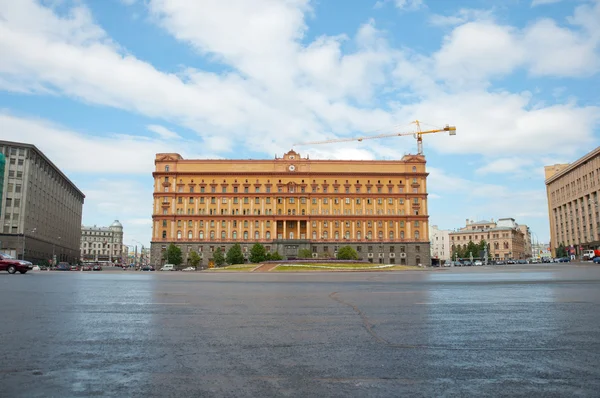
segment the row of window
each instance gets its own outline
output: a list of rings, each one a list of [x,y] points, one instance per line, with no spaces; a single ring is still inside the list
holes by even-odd
[[[294,231],[289,231],[287,239],[294,239],[299,237],[295,235]],[[242,236],[244,240],[248,240],[250,235],[248,231],[243,231]],[[208,234],[210,239],[216,239],[216,232],[211,230]],[[262,239],[259,231],[254,231],[254,239],[258,240]],[[231,238],[233,240],[238,240],[238,235],[237,231],[232,231]],[[344,239],[353,239],[349,230],[344,233]],[[392,240],[395,239],[394,231],[388,231],[388,239]],[[329,239],[329,235],[328,231],[323,231],[321,239]],[[183,238],[183,234],[181,230],[178,230],[176,234],[177,239],[179,240]],[[362,240],[362,235],[361,231],[356,231],[356,240]],[[367,231],[366,235],[366,239],[373,239],[373,235],[372,231]],[[187,239],[194,239],[193,233],[191,230],[187,232]],[[200,231],[198,235],[199,240],[205,239],[204,231]],[[340,239],[340,233],[336,231],[332,234],[334,239]],[[221,231],[221,239],[228,239],[226,231]],[[384,231],[378,231],[378,239],[384,239]],[[418,230],[414,232],[414,239],[420,239],[420,233]],[[268,230],[265,234],[265,239],[271,239],[271,232]],[[316,231],[312,231],[312,239],[317,240],[318,236]],[[162,231],[162,238],[167,240],[167,231]],[[405,232],[400,230],[400,239],[405,239]],[[284,234],[278,234],[278,239],[282,239]],[[305,239],[305,235],[301,233],[300,239]]]
[[[325,221],[312,221],[311,224],[313,228],[317,228],[318,225],[328,228],[330,224],[336,228],[339,228],[342,222],[345,227],[349,227],[355,222],[348,221]],[[232,220],[232,227],[237,229],[238,225],[247,228],[252,224],[252,221],[246,220],[242,221]],[[202,228],[206,225],[213,228],[218,225],[218,221],[212,220],[208,221],[200,220],[197,225]],[[381,229],[384,225],[385,221],[380,220],[376,222],[369,220],[364,222],[365,225],[370,228],[375,224]],[[189,228],[193,228],[194,225],[192,220],[182,221],[184,220],[177,220],[177,227],[180,228],[185,224]],[[358,229],[363,226],[363,221],[358,220],[354,223]],[[389,227],[393,228],[396,222],[391,220],[387,222]],[[222,228],[227,228],[227,221],[223,220],[220,223]],[[260,221],[256,220],[254,222],[254,228],[260,228]],[[417,220],[413,222],[413,226],[417,229],[421,223]],[[167,228],[169,221],[167,220],[162,220],[162,226]],[[400,228],[405,228],[405,221],[401,220],[399,223]],[[265,223],[267,229],[271,227],[271,221],[267,220]],[[292,221],[293,228],[297,225]],[[280,227],[282,226],[282,222],[280,222]]]
[[[277,187],[276,193],[294,193],[298,192],[306,194],[307,190],[304,186],[299,188],[292,184]],[[336,187],[331,191],[328,190],[328,186],[323,185],[321,189],[321,193],[329,193],[327,192],[339,193],[343,192],[348,194],[352,192],[351,188],[345,187],[343,191]],[[183,193],[184,192],[194,193],[196,191],[194,186],[189,186],[187,191],[185,190],[183,185],[179,185],[173,192]],[[404,193],[404,187],[387,187],[387,193]],[[206,187],[200,187],[198,192],[203,193],[217,193],[217,190],[216,186],[212,186],[209,191],[204,188]],[[366,187],[366,193],[383,193],[386,191],[381,187],[377,187],[374,192],[371,187]],[[163,186],[163,192],[171,192],[171,186]],[[362,187],[355,187],[354,193],[363,193]],[[222,185],[220,192],[223,193],[228,193],[227,187]],[[311,187],[311,192],[316,194],[319,190],[318,187]],[[267,193],[272,193],[271,187],[267,186],[264,192]],[[260,187],[255,187],[253,193],[261,193]],[[413,185],[420,185],[417,179],[415,177],[412,182]],[[240,193],[237,187],[233,187],[232,193]],[[243,193],[250,193],[249,187],[244,187]],[[418,187],[414,186],[411,192],[418,193]]]
[[[217,197],[210,197],[210,202],[208,197],[199,197],[196,201],[200,204],[211,203],[209,204],[217,204],[219,201]],[[373,204],[383,205],[386,200],[383,198],[378,198],[375,200],[368,198],[363,201],[368,205]],[[239,197],[230,198],[222,197],[220,201],[223,204],[229,204],[230,200],[234,204],[239,204],[240,202]],[[288,198],[289,204],[297,204],[296,200],[299,199],[298,203],[303,204],[307,204],[307,198],[305,197],[297,198],[291,197]],[[359,205],[362,204],[362,199],[357,197],[354,201],[350,198],[345,198],[343,203],[347,204],[351,204],[354,202]],[[279,197],[275,199],[277,204],[285,204],[285,198]],[[190,197],[184,202],[188,204],[194,204],[196,198]],[[338,204],[342,203],[341,198],[333,198],[331,202],[333,204]],[[242,204],[250,204],[251,201],[249,197],[243,197]],[[169,197],[163,197],[162,204],[171,204]],[[330,204],[329,198],[322,198],[320,201],[323,204]],[[181,196],[177,198],[177,204],[183,204],[185,199]],[[316,198],[312,198],[311,203],[314,205],[318,205],[320,200]],[[261,197],[255,197],[253,201],[256,204],[261,204]],[[393,205],[395,201],[394,198],[387,198],[387,204]],[[405,199],[400,197],[397,201],[401,206],[405,203]],[[269,197],[263,199],[265,204],[271,204],[271,198]],[[419,198],[413,198],[413,204],[419,204]]]

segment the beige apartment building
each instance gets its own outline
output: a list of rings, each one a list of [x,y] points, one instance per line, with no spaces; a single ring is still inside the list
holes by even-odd
[[[545,167],[546,184],[551,240],[550,244],[553,255],[556,255],[556,248],[561,244],[573,248],[574,254],[579,255],[582,250],[600,248],[600,221],[599,210],[600,184],[600,146],[571,164],[557,164]]]
[[[430,264],[425,158],[420,155],[407,155],[399,160],[356,161],[350,160],[312,160],[291,150],[281,157],[268,160],[223,160],[183,159],[179,154],[163,153],[155,155],[153,231],[150,256],[159,264],[168,245],[172,243],[180,247],[186,262],[190,251],[197,251],[202,259],[201,266],[206,266],[217,247],[226,250],[238,242],[246,256],[254,243],[261,243],[270,252],[277,252],[288,258],[296,258],[301,249],[309,249],[314,257],[334,257],[341,246],[351,245],[361,258],[375,263]]]
[[[531,243],[529,243],[529,251],[526,251],[526,238],[523,232],[522,227],[528,230],[527,226],[521,226],[515,222],[514,218],[502,218],[495,222],[493,218],[491,221],[485,220],[476,222],[467,219],[464,227],[449,234],[452,251],[459,246],[466,248],[469,243],[479,244],[483,239],[489,246],[489,254],[491,258],[500,260],[517,259],[525,259],[531,257]],[[473,253],[473,257],[479,257],[479,253]]]

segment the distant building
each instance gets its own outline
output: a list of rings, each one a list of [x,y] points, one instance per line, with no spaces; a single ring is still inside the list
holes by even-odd
[[[545,167],[545,171],[550,229],[550,236],[552,253],[555,257],[557,248],[560,244],[572,249],[572,254],[579,255],[583,250],[600,248],[600,219],[599,210],[600,188],[600,146],[571,164],[558,164]]]
[[[123,226],[117,219],[108,227],[86,226],[81,226],[81,253],[82,261],[89,262],[104,262],[121,263],[123,260]]]
[[[5,158],[4,170],[0,175],[0,214],[2,225],[0,236],[0,251],[37,263],[48,261],[55,255],[58,261],[77,262],[80,256],[80,242],[82,211],[85,196],[66,175],[37,148],[30,144],[4,141],[0,141],[0,152]]]
[[[531,232],[530,228],[526,225],[522,224],[518,225],[519,230],[523,233],[524,237],[524,252],[527,253],[532,253],[532,239]]]
[[[455,247],[467,248],[470,241],[478,245],[483,239],[488,245],[489,256],[495,259],[501,260],[510,259],[522,259],[529,258],[531,254],[531,248],[527,253],[525,250],[525,235],[520,227],[513,218],[501,218],[497,222],[484,220],[476,222],[466,220],[466,226],[457,231],[450,232],[450,238],[451,250],[453,251]],[[478,253],[472,253],[473,257],[480,257]]]
[[[435,259],[440,260],[451,260],[450,230],[443,230],[439,229],[437,225],[431,225],[429,231],[431,253],[431,257],[433,261]]]

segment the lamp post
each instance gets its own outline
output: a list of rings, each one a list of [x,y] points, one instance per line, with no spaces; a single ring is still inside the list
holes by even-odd
[[[23,235],[22,253],[22,260],[25,260],[24,253],[25,255],[25,249],[26,235],[24,230]],[[36,228],[34,228],[31,232],[32,234],[36,232]]]
[[[56,261],[55,248],[55,242],[53,242],[53,251],[52,255],[53,253],[52,259],[53,261],[53,265],[56,265]],[[58,237],[59,243],[61,239],[61,238],[59,235]]]

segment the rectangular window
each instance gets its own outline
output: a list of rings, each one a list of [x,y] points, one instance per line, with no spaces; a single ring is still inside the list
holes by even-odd
[[[220,203],[224,204],[227,204],[228,202],[227,198],[222,198],[222,202]]]
[[[272,198],[268,197],[266,199],[266,204],[270,204],[271,203],[271,199]]]
[[[222,193],[226,193],[227,191],[227,187],[222,187]]]
[[[323,201],[324,204],[328,204],[328,198],[324,198]]]
[[[248,187],[244,187],[244,193],[248,193],[249,192],[249,188]]]
[[[201,187],[200,190],[201,193],[204,193],[205,191],[205,187]]]
[[[248,197],[244,197],[244,204],[248,204],[249,202],[249,198]]]
[[[261,198],[257,197],[255,199],[255,204],[260,204],[260,199]]]
[[[255,187],[255,193],[260,193],[260,187]]]
[[[289,202],[290,204],[294,204],[295,202],[295,198],[289,198]]]

